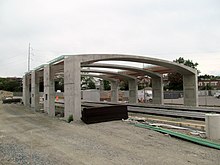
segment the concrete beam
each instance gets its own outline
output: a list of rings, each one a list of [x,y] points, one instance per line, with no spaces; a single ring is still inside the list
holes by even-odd
[[[85,76],[94,77],[100,78],[108,81],[119,81],[116,79],[112,78],[105,76],[107,75],[103,75],[89,74],[85,74],[81,73],[81,76]]]
[[[161,66],[168,68],[169,68],[184,75],[185,74],[196,74],[197,72],[196,70],[190,67],[184,65],[169,61],[155,58],[152,58],[144,56],[131,55],[115,54],[85,54],[81,55],[78,55],[79,58],[81,58],[81,63],[82,65],[87,64],[89,64],[100,61],[126,61],[144,63],[151,64]]]
[[[81,72],[88,73],[101,73],[110,75],[114,75],[122,78],[123,79],[129,80],[130,79],[136,79],[136,77],[128,75],[121,74],[117,72],[114,72],[102,70],[97,70],[85,69],[81,69]]]
[[[156,77],[154,78],[158,78],[163,77],[160,74],[156,73],[150,71],[135,67],[128,66],[108,64],[103,64],[97,63],[99,64],[94,63],[92,64],[82,64],[81,67],[88,67],[103,68],[108,68],[117,69],[128,70],[136,72],[140,75],[145,75],[149,76],[153,78]]]

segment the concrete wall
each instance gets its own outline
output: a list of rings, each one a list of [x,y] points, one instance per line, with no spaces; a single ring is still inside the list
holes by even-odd
[[[93,101],[98,102],[100,101],[100,91],[95,89],[92,89],[88,90],[82,90],[82,96],[83,100],[89,101]]]

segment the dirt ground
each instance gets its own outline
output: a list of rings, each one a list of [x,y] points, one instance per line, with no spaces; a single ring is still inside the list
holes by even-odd
[[[137,164],[150,165],[171,165],[175,164],[182,165],[216,165],[220,164],[220,151],[195,144],[174,138],[149,130],[135,127],[125,122],[119,121],[108,122],[96,124],[87,125],[81,122],[73,122],[71,125],[57,118],[48,117],[46,114],[32,112],[21,105],[10,105],[0,104],[0,165],[15,165],[19,164],[24,165],[28,164],[43,165],[78,165],[82,164],[91,165],[106,165],[110,164],[121,165]]]

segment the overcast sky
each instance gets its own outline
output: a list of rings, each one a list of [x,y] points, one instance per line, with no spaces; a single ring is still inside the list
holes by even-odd
[[[64,54],[104,53],[115,53],[139,55],[145,55],[151,57],[159,58],[171,61],[181,57],[192,60],[199,63],[198,69],[204,74],[209,74],[220,75],[220,0],[18,0],[0,0],[0,77],[4,76],[22,76],[27,70],[27,64],[28,44],[31,43],[32,51],[31,69]]]

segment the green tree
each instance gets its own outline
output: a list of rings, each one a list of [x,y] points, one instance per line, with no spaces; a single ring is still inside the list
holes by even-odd
[[[176,72],[172,73],[169,73],[168,76],[168,82],[169,82],[168,86],[164,87],[167,89],[172,90],[183,90],[183,78],[181,74]],[[186,60],[182,57],[177,58],[179,59],[174,60],[174,62],[188,66],[195,69],[196,69],[198,65],[197,61],[195,64],[192,60],[187,59],[189,60]]]
[[[120,90],[129,90],[128,80],[127,82],[127,80],[124,80],[120,81],[120,82],[119,86]]]
[[[3,90],[13,92],[21,92],[22,90],[22,79],[20,78],[0,78],[0,90]]]
[[[88,76],[83,76],[81,79],[81,88],[84,89],[96,89],[95,82],[96,81],[92,78]]]
[[[104,90],[111,90],[110,82],[106,80],[103,80]]]

